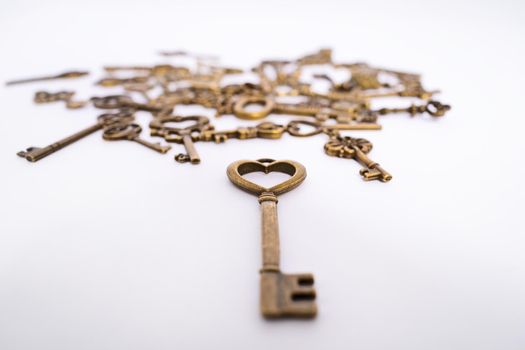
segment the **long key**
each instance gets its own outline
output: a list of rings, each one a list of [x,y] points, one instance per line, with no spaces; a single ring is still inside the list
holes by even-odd
[[[131,110],[121,110],[120,112],[112,114],[109,113],[98,116],[97,123],[68,137],[42,148],[36,147],[30,147],[23,151],[18,152],[17,155],[31,162],[35,162],[89,135],[111,124],[124,121],[130,121],[134,118]]]
[[[314,117],[320,120],[325,120],[330,118],[335,119],[340,122],[348,122],[357,118],[354,114],[324,106],[320,106],[313,104],[294,104],[276,103],[273,99],[263,96],[243,96],[237,100],[233,106],[233,114],[241,119],[252,120],[256,120],[263,119],[271,113],[279,114]],[[251,111],[247,110],[247,106],[251,104],[258,104],[263,107],[257,111]]]
[[[360,174],[365,181],[378,180],[382,182],[387,182],[392,179],[392,175],[382,168],[379,164],[368,158],[366,154],[371,151],[373,146],[368,140],[361,138],[343,137],[338,135],[331,138],[324,146],[325,153],[331,156],[342,158],[350,158],[354,159],[362,165],[365,166],[360,170]]]
[[[236,129],[224,131],[214,130],[206,130],[201,133],[199,137],[199,141],[213,141],[216,143],[222,143],[230,139],[237,139],[242,140],[258,138],[267,139],[277,139],[281,138],[286,129],[284,126],[269,122],[263,122],[254,127],[240,127]]]
[[[276,161],[269,159],[262,159],[257,161],[249,161],[243,160],[232,163],[227,170],[227,174],[230,180],[241,189],[257,196],[261,206],[262,216],[262,257],[263,265],[260,271],[260,305],[262,316],[269,318],[280,318],[289,317],[312,318],[317,314],[317,307],[315,301],[316,295],[313,275],[309,273],[303,274],[285,274],[280,271],[280,260],[279,233],[277,213],[277,196],[295,188],[303,182],[306,176],[306,169],[300,164],[293,161]],[[261,172],[268,173],[273,171],[282,172],[291,176],[289,179],[270,188],[266,188],[245,179],[243,175],[253,172]]]
[[[88,75],[89,73],[90,72],[80,71],[72,71],[68,72],[65,72],[57,75],[32,78],[26,79],[14,80],[6,82],[7,86],[20,84],[34,82],[45,81],[59,79],[67,79],[76,78]]]
[[[403,108],[382,108],[376,111],[379,115],[383,115],[399,113],[409,113],[412,117],[418,114],[422,114],[426,112],[433,117],[439,117],[444,116],[446,112],[450,110],[450,105],[443,104],[440,102],[435,100],[431,100],[424,105],[416,105],[412,104],[411,106]]]
[[[127,108],[131,108],[139,110],[146,111],[154,113],[164,113],[173,111],[173,106],[160,106],[147,103],[138,103],[132,100],[129,96],[123,95],[109,95],[111,96],[99,97],[92,97],[91,100],[93,104],[96,108],[105,109]]]
[[[166,145],[162,145],[159,143],[152,143],[140,138],[139,136],[142,130],[141,126],[137,124],[133,123],[118,123],[110,126],[105,129],[103,134],[103,138],[108,141],[123,140],[128,140],[136,142],[140,144],[158,152],[164,154],[170,150],[172,146]]]

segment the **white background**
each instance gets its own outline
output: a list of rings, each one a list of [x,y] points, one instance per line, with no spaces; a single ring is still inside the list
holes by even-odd
[[[86,79],[0,88],[1,191],[0,196],[0,350],[264,349],[451,350],[525,350],[525,249],[523,106],[525,7],[523,1],[274,1],[60,1],[2,0],[0,7],[1,81],[76,68],[94,72]],[[278,142],[259,140],[197,145],[203,162],[197,166],[173,162],[178,145],[166,157],[127,141],[107,143],[97,133],[33,165],[14,155],[26,146],[44,146],[93,123],[98,112],[92,108],[69,112],[61,103],[39,106],[31,103],[36,90],[75,89],[81,98],[109,92],[92,86],[104,64],[145,64],[164,63],[157,51],[178,49],[219,55],[223,64],[249,68],[264,58],[294,58],[322,47],[333,47],[336,62],[365,61],[373,65],[422,73],[425,87],[444,91],[438,98],[454,107],[444,118],[391,116],[383,118],[383,132],[355,132],[375,143],[371,155],[395,176],[389,184],[362,182],[356,162],[325,156],[322,136],[300,139],[287,136]],[[266,322],[258,311],[259,210],[256,198],[233,188],[224,172],[231,161],[262,157],[302,161],[309,173],[304,185],[282,197],[279,206],[284,272],[314,272],[320,313],[315,321]],[[218,129],[240,125],[236,118],[226,117],[214,122]],[[142,113],[137,120],[145,126],[150,118]]]

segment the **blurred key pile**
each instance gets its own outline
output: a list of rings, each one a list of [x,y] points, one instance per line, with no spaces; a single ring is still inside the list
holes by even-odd
[[[172,144],[184,151],[176,154],[174,158],[177,162],[197,164],[201,161],[196,146],[199,142],[221,143],[231,139],[245,140],[259,138],[278,141],[284,134],[296,137],[306,137],[322,134],[328,137],[323,149],[327,155],[355,160],[361,164],[360,175],[366,180],[388,181],[393,177],[377,163],[368,158],[373,143],[365,139],[346,135],[348,131],[381,129],[380,118],[393,114],[405,113],[411,116],[422,115],[441,118],[451,107],[436,100],[435,95],[440,91],[424,89],[420,75],[370,66],[365,63],[340,63],[332,61],[332,49],[322,49],[317,52],[290,60],[264,60],[248,71],[218,64],[215,57],[190,54],[182,51],[162,52],[162,56],[176,59],[183,57],[192,64],[162,64],[150,66],[104,66],[106,76],[95,83],[112,91],[106,96],[95,96],[86,101],[75,99],[75,91],[38,91],[33,98],[35,103],[63,102],[67,108],[78,109],[90,104],[102,111],[92,126],[45,147],[31,147],[17,154],[30,161],[35,162],[84,137],[100,130],[105,140],[128,140],[137,142],[160,153],[168,153]],[[217,130],[210,119],[203,115],[180,115],[176,106],[197,105],[214,110],[215,117],[230,116],[245,120],[256,121],[250,126],[243,126],[230,130]],[[143,127],[135,122],[134,115],[138,110],[150,113],[149,135],[163,139],[158,144],[139,138]],[[57,79],[72,79],[86,76],[88,72],[66,72],[59,75],[8,82],[7,85]],[[408,100],[405,106],[372,108],[372,103],[394,97]],[[272,115],[289,116],[290,122],[283,124],[277,124],[268,120]]]

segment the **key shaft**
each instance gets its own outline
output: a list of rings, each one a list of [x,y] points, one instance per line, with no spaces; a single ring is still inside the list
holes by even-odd
[[[258,198],[261,206],[262,220],[261,226],[262,228],[262,267],[261,272],[276,272],[280,271],[280,249],[279,230],[277,210],[277,199],[272,193],[264,193]]]

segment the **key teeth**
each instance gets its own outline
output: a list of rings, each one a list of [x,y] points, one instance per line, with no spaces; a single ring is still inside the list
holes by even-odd
[[[261,275],[261,311],[264,317],[273,319],[278,318],[312,318],[316,316],[317,312],[317,307],[315,302],[316,294],[314,287],[314,279],[312,274],[283,274],[279,272],[263,272]]]

